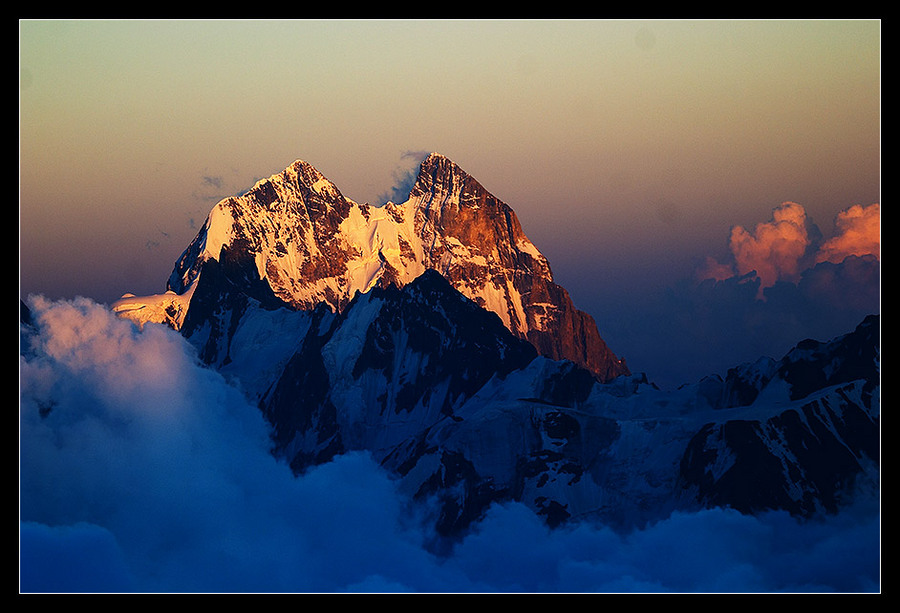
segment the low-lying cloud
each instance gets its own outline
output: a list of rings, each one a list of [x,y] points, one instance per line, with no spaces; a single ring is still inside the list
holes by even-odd
[[[447,555],[436,555],[428,546],[435,538],[424,519],[428,509],[402,496],[395,481],[365,453],[348,453],[297,478],[269,452],[268,428],[260,413],[218,374],[200,365],[193,350],[180,336],[163,326],[149,325],[140,330],[89,300],[50,302],[38,297],[30,302],[39,334],[23,345],[20,360],[20,587],[23,592],[424,592],[871,591],[879,589],[879,517],[877,507],[864,506],[834,517],[801,524],[780,512],[751,518],[725,509],[673,515],[645,529],[623,534],[603,526],[576,524],[551,532],[533,512],[515,504],[493,506],[485,519]]]

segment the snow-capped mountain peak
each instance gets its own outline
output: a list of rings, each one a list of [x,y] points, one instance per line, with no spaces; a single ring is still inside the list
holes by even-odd
[[[439,532],[458,535],[496,502],[521,501],[555,526],[572,518],[595,518],[611,525],[632,526],[660,519],[675,510],[724,505],[749,514],[777,508],[804,517],[837,510],[856,490],[878,486],[880,387],[879,318],[873,315],[850,334],[827,342],[803,341],[781,360],[762,358],[668,393],[635,376],[608,350],[591,318],[574,307],[566,291],[554,283],[546,260],[525,235],[513,211],[448,158],[433,153],[423,162],[408,200],[376,207],[351,201],[309,164],[300,160],[241,195],[220,201],[174,267],[166,293],[142,298],[128,295],[113,306],[119,314],[140,322],[161,321],[178,330],[197,350],[201,360],[238,385],[268,419],[275,453],[298,473],[350,451],[364,450],[395,476],[404,492],[437,503]]]
[[[214,206],[200,232],[177,261],[166,288],[179,296],[193,290],[207,263],[215,260],[230,283],[265,303],[310,311],[321,303],[340,313],[356,293],[390,285],[404,286],[429,269],[439,271],[462,294],[496,315],[515,335],[528,340],[543,354],[554,359],[569,359],[607,380],[628,372],[627,366],[608,349],[591,317],[575,308],[566,290],[554,283],[548,260],[526,236],[513,210],[447,157],[433,152],[423,161],[408,200],[377,207],[347,199],[336,186],[310,164],[299,159],[279,173],[259,181],[243,195],[226,198]]]

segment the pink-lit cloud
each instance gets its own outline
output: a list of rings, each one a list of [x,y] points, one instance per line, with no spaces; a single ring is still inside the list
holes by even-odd
[[[733,266],[729,264],[724,264],[720,262],[712,256],[708,256],[703,264],[697,272],[697,280],[700,281],[707,279],[713,279],[717,281],[723,281],[735,276],[735,271]]]
[[[828,262],[840,264],[847,256],[880,255],[880,208],[877,203],[866,207],[856,205],[842,211],[836,216],[833,236],[816,248],[811,230],[813,226],[802,205],[787,201],[773,210],[771,221],[759,224],[751,231],[739,226],[733,227],[729,239],[729,245],[733,260],[724,264],[709,256],[697,272],[698,279],[714,279],[719,281],[754,272],[760,281],[758,297],[762,298],[764,289],[771,287],[778,281],[798,282],[803,272],[817,263]]]
[[[816,257],[816,262],[825,262],[839,263],[850,255],[862,256],[867,255],[874,255],[880,259],[880,205],[876,203],[868,206],[855,205],[839,213],[835,220],[835,228],[836,234],[822,245]]]
[[[808,229],[808,220],[804,208],[799,204],[787,202],[774,210],[772,221],[758,224],[752,233],[740,226],[735,226],[732,230],[730,238],[730,247],[735,259],[736,270],[740,275],[755,271],[761,282],[761,288],[770,287],[780,280],[797,281],[801,272],[800,261],[810,244]]]

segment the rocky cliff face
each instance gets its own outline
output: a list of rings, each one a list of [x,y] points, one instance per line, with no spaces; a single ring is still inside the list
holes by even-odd
[[[530,341],[542,355],[555,359],[566,359],[586,368],[606,381],[629,372],[625,364],[612,353],[600,336],[595,322],[589,315],[576,309],[566,290],[554,282],[549,263],[525,235],[513,210],[495,197],[449,159],[432,154],[422,164],[418,178],[411,192],[409,203],[416,212],[415,226],[423,246],[426,266],[440,272],[460,291],[482,306],[497,313],[512,332]]]
[[[438,271],[461,293],[496,315],[516,336],[528,340],[539,353],[553,359],[568,359],[592,372],[603,382],[629,372],[627,366],[606,346],[592,317],[576,309],[566,290],[554,282],[548,261],[525,235],[513,210],[450,160],[434,153],[423,162],[407,202],[375,207],[349,200],[311,165],[299,160],[279,174],[257,183],[247,194],[218,202],[201,231],[179,259],[166,287],[174,295],[185,295],[202,285],[212,287],[200,278],[213,275],[230,293],[239,292],[266,305],[311,310],[321,303],[340,313],[357,293],[391,285],[404,286],[428,270]],[[199,311],[186,319],[186,325],[209,317],[191,301],[189,310]]]

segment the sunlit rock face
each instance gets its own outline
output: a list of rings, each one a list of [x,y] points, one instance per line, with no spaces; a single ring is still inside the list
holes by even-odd
[[[629,372],[627,366],[606,346],[592,317],[575,308],[567,291],[554,282],[549,263],[523,232],[515,213],[451,160],[433,153],[424,160],[407,201],[377,207],[352,201],[310,164],[298,160],[282,172],[259,182],[243,196],[224,199],[214,207],[201,231],[179,259],[167,283],[170,294],[183,296],[205,285],[199,297],[219,290],[201,280],[204,275],[216,276],[216,285],[229,295],[242,294],[269,306],[311,311],[323,303],[335,312],[341,312],[357,292],[365,293],[376,287],[405,286],[427,270],[439,271],[461,293],[485,309],[496,314],[510,331],[531,343],[544,357],[570,360],[592,372],[602,382]],[[180,317],[185,326],[210,318],[211,312]]]

